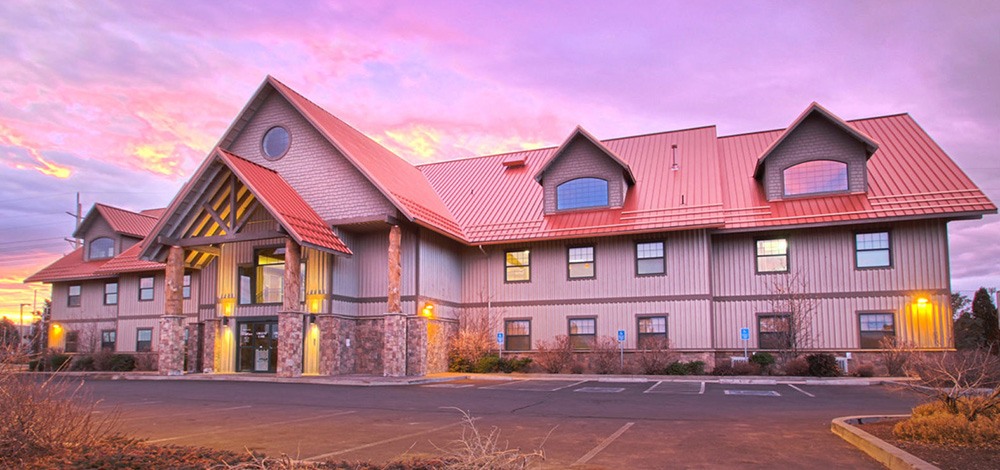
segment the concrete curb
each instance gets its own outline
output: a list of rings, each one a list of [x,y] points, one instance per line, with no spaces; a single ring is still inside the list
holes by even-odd
[[[853,425],[860,424],[864,421],[875,422],[892,418],[902,418],[909,417],[909,415],[886,415],[884,416],[852,416],[833,419],[831,423],[831,431],[835,434],[892,470],[916,469],[921,470],[939,470],[939,468],[908,453],[896,447]]]

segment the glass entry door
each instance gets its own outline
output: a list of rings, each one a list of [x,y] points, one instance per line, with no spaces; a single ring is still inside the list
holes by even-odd
[[[238,372],[276,372],[278,343],[278,321],[258,321],[256,322],[242,322],[238,324],[238,332],[239,336],[238,351],[239,362],[238,367]]]

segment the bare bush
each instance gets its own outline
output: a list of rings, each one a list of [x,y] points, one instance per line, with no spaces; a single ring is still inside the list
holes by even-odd
[[[507,442],[500,443],[500,428],[494,427],[488,432],[482,432],[476,426],[474,418],[464,411],[459,410],[463,416],[462,422],[463,428],[461,438],[453,442],[448,449],[443,449],[449,462],[442,467],[446,469],[463,470],[493,469],[502,470],[516,470],[529,468],[530,464],[537,460],[544,460],[544,454],[542,450],[538,450],[528,453],[522,453],[519,448],[510,449]]]
[[[605,374],[622,373],[621,354],[618,343],[615,339],[606,336],[598,338],[590,356],[590,365],[594,372],[598,374]]]
[[[633,359],[635,366],[639,373],[648,375],[661,374],[671,364],[677,361],[678,357],[676,353],[672,350],[669,341],[665,338],[650,338],[643,341],[639,350],[633,355]]]
[[[899,340],[894,337],[886,337],[879,341],[881,365],[886,368],[887,375],[892,376],[903,376],[908,362],[914,353],[915,347],[912,343]]]
[[[932,353],[921,353],[907,364],[907,373],[919,379],[913,388],[942,403],[951,414],[963,414],[970,421],[975,421],[980,414],[1000,410],[1000,358],[986,349]],[[961,407],[958,400],[975,395],[982,395],[981,399],[969,402]]]
[[[457,334],[451,341],[449,349],[449,356],[469,363],[473,363],[497,349],[494,333],[499,330],[501,312],[496,309],[482,307],[469,309],[463,312],[459,319],[459,328]]]
[[[551,373],[559,373],[565,370],[572,369],[575,362],[574,354],[570,340],[567,335],[559,335],[552,341],[539,341],[534,359],[534,363],[538,364],[544,371]]]
[[[772,326],[777,327],[778,331],[770,332],[784,361],[789,361],[798,356],[805,350],[812,348],[816,342],[817,332],[815,326],[815,316],[817,305],[816,299],[808,295],[809,288],[807,281],[798,274],[787,274],[775,278],[771,286],[771,309],[775,314]]]

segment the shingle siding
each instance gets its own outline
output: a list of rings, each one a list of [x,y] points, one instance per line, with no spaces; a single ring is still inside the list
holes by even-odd
[[[848,187],[850,192],[865,192],[867,188],[867,175],[865,149],[861,143],[827,120],[816,115],[812,115],[806,119],[770,154],[765,162],[764,176],[763,180],[768,201],[784,198],[783,170],[800,163],[816,160],[833,160],[848,163]]]
[[[609,207],[622,207],[627,186],[623,174],[622,167],[581,136],[573,140],[546,170],[543,176],[543,206],[546,214],[557,212],[557,187],[561,184],[574,179],[588,177],[599,178],[608,181],[608,191]]]

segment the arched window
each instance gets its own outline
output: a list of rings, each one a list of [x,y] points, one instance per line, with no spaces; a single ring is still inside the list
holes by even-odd
[[[113,257],[115,253],[114,240],[106,237],[105,237],[95,239],[90,242],[89,255],[89,259],[100,259]]]
[[[783,173],[784,189],[784,196],[791,196],[818,193],[848,192],[848,167],[846,163],[828,160],[816,160],[798,164],[785,169]]]
[[[608,181],[596,178],[578,178],[560,184],[557,188],[557,210],[561,210],[594,207],[608,206],[609,202],[608,189]]]

